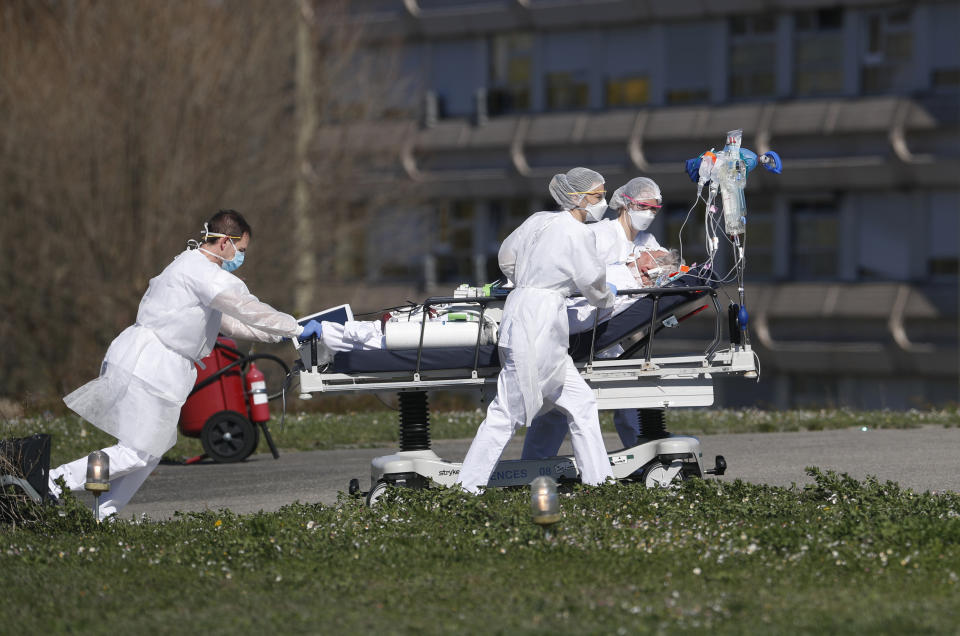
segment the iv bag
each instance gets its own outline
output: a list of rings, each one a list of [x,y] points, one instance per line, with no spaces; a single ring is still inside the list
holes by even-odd
[[[718,176],[723,208],[725,230],[728,235],[734,235],[743,234],[745,230],[746,205],[743,191],[746,183],[747,167],[740,155],[740,148],[742,136],[742,130],[734,130],[727,133],[727,144],[722,152],[718,154],[716,165],[712,173]]]

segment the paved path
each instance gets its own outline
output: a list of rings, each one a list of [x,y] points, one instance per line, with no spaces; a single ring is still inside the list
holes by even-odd
[[[700,437],[706,465],[712,465],[714,454],[725,455],[729,466],[723,480],[743,479],[751,482],[785,486],[810,482],[803,471],[806,465],[846,472],[860,479],[870,474],[917,490],[950,491],[960,492],[960,429],[930,427],[908,430],[872,430],[865,432],[855,429],[811,432],[709,435]],[[369,485],[369,465],[371,458],[393,452],[394,448],[285,452],[277,461],[268,454],[258,454],[239,464],[160,465],[124,512],[124,516],[147,514],[152,519],[168,518],[176,511],[228,508],[238,513],[273,510],[293,501],[335,503],[338,491],[345,491],[350,478],[359,477],[363,488]],[[461,461],[471,440],[438,440],[433,449],[443,458]],[[516,438],[507,449],[506,457],[518,457],[522,444]],[[616,448],[616,436],[606,437],[608,448]],[[561,452],[570,453],[568,442]]]

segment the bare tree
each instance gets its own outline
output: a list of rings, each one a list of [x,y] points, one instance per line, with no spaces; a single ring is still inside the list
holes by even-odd
[[[294,300],[294,271],[310,268],[295,257],[311,246],[322,256],[300,280],[322,285],[334,250],[324,251],[326,234],[339,235],[338,219],[360,223],[334,195],[334,185],[348,182],[367,165],[364,153],[297,140],[296,51],[298,24],[308,24],[310,41],[323,44],[311,73],[314,87],[309,92],[321,123],[342,108],[335,85],[350,82],[359,67],[351,59],[360,54],[360,39],[335,19],[307,19],[311,4],[262,0],[193,2],[8,0],[0,5],[0,344],[4,367],[0,393],[36,399],[66,392],[95,373],[108,342],[135,317],[138,302],[149,281],[200,229],[199,224],[219,208],[238,208],[252,221],[255,238],[248,265],[241,273],[266,302],[289,308]],[[302,227],[293,214],[295,184],[303,181]],[[327,18],[343,11],[341,3],[322,3]],[[369,93],[360,100],[375,103],[378,95]],[[358,119],[375,117],[373,110]]]

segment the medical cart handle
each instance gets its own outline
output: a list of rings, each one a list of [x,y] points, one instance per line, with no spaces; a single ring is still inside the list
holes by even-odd
[[[629,295],[644,294],[650,296],[676,295],[697,292],[715,293],[715,288],[708,286],[690,286],[686,287],[654,287],[634,289],[626,289],[618,290],[617,295]],[[489,296],[485,297],[428,297],[424,302],[424,307],[443,304],[452,304],[475,303],[483,305],[493,302],[506,300],[503,296]],[[579,293],[572,293],[569,298],[584,297]]]
[[[715,288],[708,286],[691,286],[687,287],[654,287],[634,289],[621,289],[616,292],[616,296],[642,294],[657,297],[668,295],[677,295],[697,292],[716,293]],[[583,294],[575,293],[569,297],[583,297]]]
[[[502,296],[497,297],[491,296],[483,297],[431,297],[426,299],[423,304],[426,307],[443,304],[465,304],[474,303],[484,305],[497,301],[504,301],[506,297]]]

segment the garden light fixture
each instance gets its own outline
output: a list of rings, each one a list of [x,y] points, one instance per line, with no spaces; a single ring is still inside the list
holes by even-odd
[[[110,490],[109,475],[109,456],[100,449],[89,454],[87,461],[87,468],[85,489],[93,493],[95,498],[94,513],[99,524],[100,521],[100,496],[102,493]]]
[[[533,521],[544,528],[545,532],[549,538],[549,527],[561,519],[559,507],[559,501],[557,491],[557,482],[550,476],[539,476],[531,484],[531,510]]]

